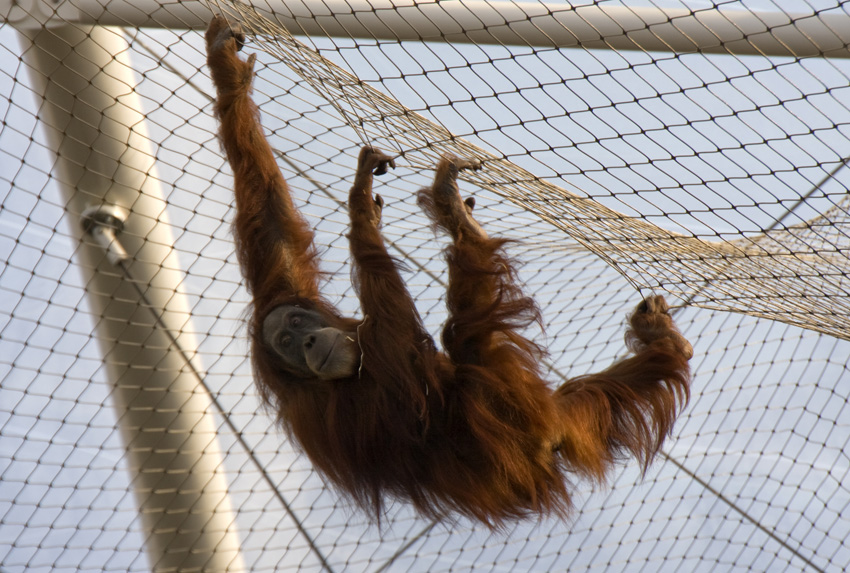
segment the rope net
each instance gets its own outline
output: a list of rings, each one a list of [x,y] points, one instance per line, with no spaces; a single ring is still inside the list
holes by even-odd
[[[351,0],[342,14],[335,2],[165,3],[144,10],[116,2],[68,1],[11,5],[0,30],[0,491],[0,570],[482,571],[842,571],[850,568],[848,357],[850,353],[850,219],[850,115],[849,2],[829,1],[747,3],[575,2],[571,7],[520,0],[490,3]],[[476,196],[476,217],[491,234],[515,239],[509,253],[523,262],[520,277],[543,311],[545,331],[529,334],[550,349],[546,367],[552,383],[605,367],[623,352],[624,317],[644,294],[664,292],[677,307],[676,320],[695,347],[693,395],[662,455],[644,477],[629,463],[603,489],[582,483],[572,520],[526,521],[496,534],[469,522],[430,523],[398,503],[377,528],[325,485],[258,403],[247,353],[244,292],[229,229],[233,215],[231,174],[218,144],[201,31],[213,10],[240,21],[249,33],[245,52],[258,54],[255,94],[266,131],[300,208],[314,225],[328,279],[323,291],[344,313],[359,315],[349,276],[346,199],[360,147],[367,142],[399,156],[396,169],[379,181],[386,242],[409,269],[405,277],[428,329],[436,334],[445,318],[442,248],[416,204],[415,191],[429,183],[436,158],[447,152],[484,161],[484,169],[463,174],[461,193]],[[117,206],[127,259],[116,264],[80,225],[102,206]],[[760,23],[762,32],[730,40],[717,30],[741,30],[741,21]],[[671,23],[692,49],[672,45],[663,25]],[[591,11],[599,7],[615,28],[600,29]]]

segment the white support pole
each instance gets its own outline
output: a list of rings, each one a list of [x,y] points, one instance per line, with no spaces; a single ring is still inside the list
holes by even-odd
[[[230,505],[210,397],[168,331],[191,353],[195,348],[187,300],[178,290],[182,277],[172,246],[173,239],[139,100],[133,90],[135,79],[125,60],[128,47],[119,31],[104,27],[21,19],[14,24],[25,35],[22,59],[29,68],[33,87],[43,98],[38,115],[57,160],[52,173],[67,202],[66,209],[83,242],[79,250],[79,260],[113,390],[111,395],[127,449],[133,487],[138,501],[152,570],[159,572],[241,571],[243,567],[233,513]],[[96,220],[99,215],[112,222],[125,221],[118,238],[124,248],[110,248],[113,228],[83,230],[80,219]],[[123,264],[133,279],[124,275]]]
[[[389,40],[468,42],[543,47],[573,47],[689,53],[696,52],[795,57],[850,57],[850,15],[842,6],[821,12],[786,13],[774,10],[660,8],[649,4],[643,6],[599,5],[573,7],[567,2],[527,2],[508,0],[243,0],[271,19],[276,19],[294,34]],[[211,15],[204,2],[192,0],[16,0],[21,6],[40,4],[66,21],[90,24],[142,27],[204,28]]]

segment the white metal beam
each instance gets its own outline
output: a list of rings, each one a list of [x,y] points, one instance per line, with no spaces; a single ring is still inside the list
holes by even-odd
[[[56,158],[51,174],[65,199],[72,226],[83,240],[78,257],[112,389],[111,396],[127,450],[127,457],[153,571],[243,571],[234,515],[231,510],[210,395],[200,386],[186,355],[177,348],[170,332],[182,346],[194,351],[190,308],[184,295],[177,290],[182,278],[172,245],[172,234],[138,97],[133,90],[135,76],[120,55],[130,50],[125,40],[113,28],[72,25],[22,27],[27,39],[21,58],[30,70],[30,81],[39,97],[39,119]],[[119,236],[125,251],[107,253],[86,236],[78,219],[86,213],[105,204],[127,214],[124,230]],[[133,278],[129,280],[116,262],[124,256]]]
[[[489,43],[543,47],[581,47],[602,49],[749,54],[796,57],[850,57],[850,14],[840,7],[818,13],[789,14],[776,10],[766,10],[661,8],[654,6],[597,5],[573,7],[565,2],[530,2],[502,0],[251,0],[246,2],[265,15],[278,21],[294,34],[301,34],[389,40],[413,40]],[[12,23],[24,12],[29,21],[58,19],[75,23],[141,27],[204,28],[211,14],[201,1],[146,0],[1,0],[0,11]]]

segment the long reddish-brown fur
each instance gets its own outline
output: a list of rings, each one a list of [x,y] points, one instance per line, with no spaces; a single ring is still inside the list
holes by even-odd
[[[573,379],[553,391],[540,376],[541,349],[518,332],[539,318],[537,306],[516,286],[514,266],[503,252],[504,240],[460,232],[446,251],[450,277],[447,299],[449,317],[442,334],[444,352],[440,352],[425,329],[393,259],[388,255],[375,221],[371,171],[358,170],[349,199],[354,275],[364,317],[363,322],[343,317],[319,294],[318,258],[310,226],[298,212],[261,129],[258,110],[250,97],[254,58],[239,59],[237,39],[223,32],[230,24],[216,16],[207,32],[208,62],[217,92],[215,113],[221,123],[220,138],[234,174],[237,215],[233,225],[239,261],[253,301],[249,330],[257,386],[263,399],[276,411],[282,427],[294,437],[321,473],[379,520],[386,498],[410,501],[421,514],[438,518],[461,514],[493,526],[532,514],[566,515],[571,506],[569,475],[601,481],[623,455],[635,456],[644,469],[659,450],[688,394],[690,346],[674,327],[662,297],[649,297],[631,316],[627,340],[634,354],[602,372]],[[262,320],[269,311],[280,304],[296,304],[319,311],[338,327],[356,331],[363,358],[358,372],[346,380],[302,380],[286,374],[262,338]],[[434,184],[454,184],[448,159],[438,166]],[[437,223],[445,226],[425,192],[422,205]]]

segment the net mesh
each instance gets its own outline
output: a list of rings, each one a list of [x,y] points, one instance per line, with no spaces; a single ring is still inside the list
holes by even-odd
[[[546,366],[552,382],[603,368],[623,352],[623,318],[644,293],[661,292],[679,300],[676,320],[696,349],[692,398],[660,460],[643,477],[629,464],[604,489],[582,484],[571,521],[526,521],[494,534],[474,524],[424,522],[403,505],[394,505],[380,528],[372,525],[323,484],[303,455],[277,431],[255,397],[243,322],[246,303],[229,228],[233,213],[230,173],[216,140],[202,35],[208,9],[162,2],[148,19],[165,27],[138,27],[123,3],[68,1],[49,9],[19,4],[0,30],[0,374],[0,570],[142,571],[157,568],[157,542],[139,508],[158,465],[142,443],[128,449],[128,427],[173,410],[167,386],[156,394],[154,381],[190,374],[188,392],[211,397],[198,408],[211,426],[167,427],[170,434],[205,437],[217,466],[183,468],[183,473],[222,478],[228,494],[220,512],[238,539],[239,558],[223,538],[220,552],[233,570],[430,571],[716,571],[721,570],[842,571],[850,567],[848,379],[848,231],[850,59],[846,36],[838,27],[833,43],[806,54],[767,55],[726,45],[690,53],[664,51],[642,9],[657,4],[634,2],[630,27],[656,42],[625,31],[566,49],[500,35],[528,24],[553,34],[530,16],[567,10],[535,2],[502,2],[472,27],[441,35],[430,25],[441,2],[352,2],[343,22],[352,36],[317,34],[332,23],[324,4],[211,3],[250,29],[246,52],[258,54],[255,94],[269,138],[299,204],[315,227],[329,279],[323,290],[347,314],[359,313],[349,277],[345,199],[360,146],[367,142],[400,155],[396,169],[380,181],[386,241],[409,269],[405,277],[429,331],[436,333],[445,317],[442,249],[415,203],[415,191],[429,182],[434,160],[446,151],[485,160],[483,170],[465,175],[461,191],[477,196],[476,216],[491,233],[517,240],[509,252],[524,262],[520,277],[543,310],[545,331],[529,333],[550,349]],[[119,236],[132,253],[125,270],[98,259],[89,237],[80,242],[80,212],[141,179],[139,199],[124,204],[128,225]],[[57,120],[45,103],[66,80],[36,55],[45,35],[94,68],[67,108],[84,128]],[[850,16],[847,2],[773,2],[759,11],[801,30],[808,21]],[[110,348],[139,324],[175,337],[138,339],[128,360]],[[398,38],[353,36],[357,26],[391,19]],[[118,289],[103,304],[103,278],[140,285],[146,299]],[[123,105],[135,110],[124,135],[107,123]],[[128,152],[103,162],[104,139],[129,141]],[[147,358],[147,351],[177,346],[184,354],[174,359]],[[707,18],[717,9],[684,5],[677,14]],[[134,394],[156,395],[139,422]],[[160,323],[147,307],[156,296],[166,310]],[[110,307],[128,302],[134,309],[117,321]],[[747,13],[749,2],[722,2],[722,9]],[[85,18],[94,17],[117,27],[90,29]],[[17,32],[26,18],[42,23],[32,32]],[[66,162],[99,179],[74,178]],[[164,245],[169,256],[156,258],[145,249]],[[69,186],[87,194],[84,200],[68,199]],[[764,34],[785,42],[781,26]],[[194,512],[174,502],[171,513]]]

